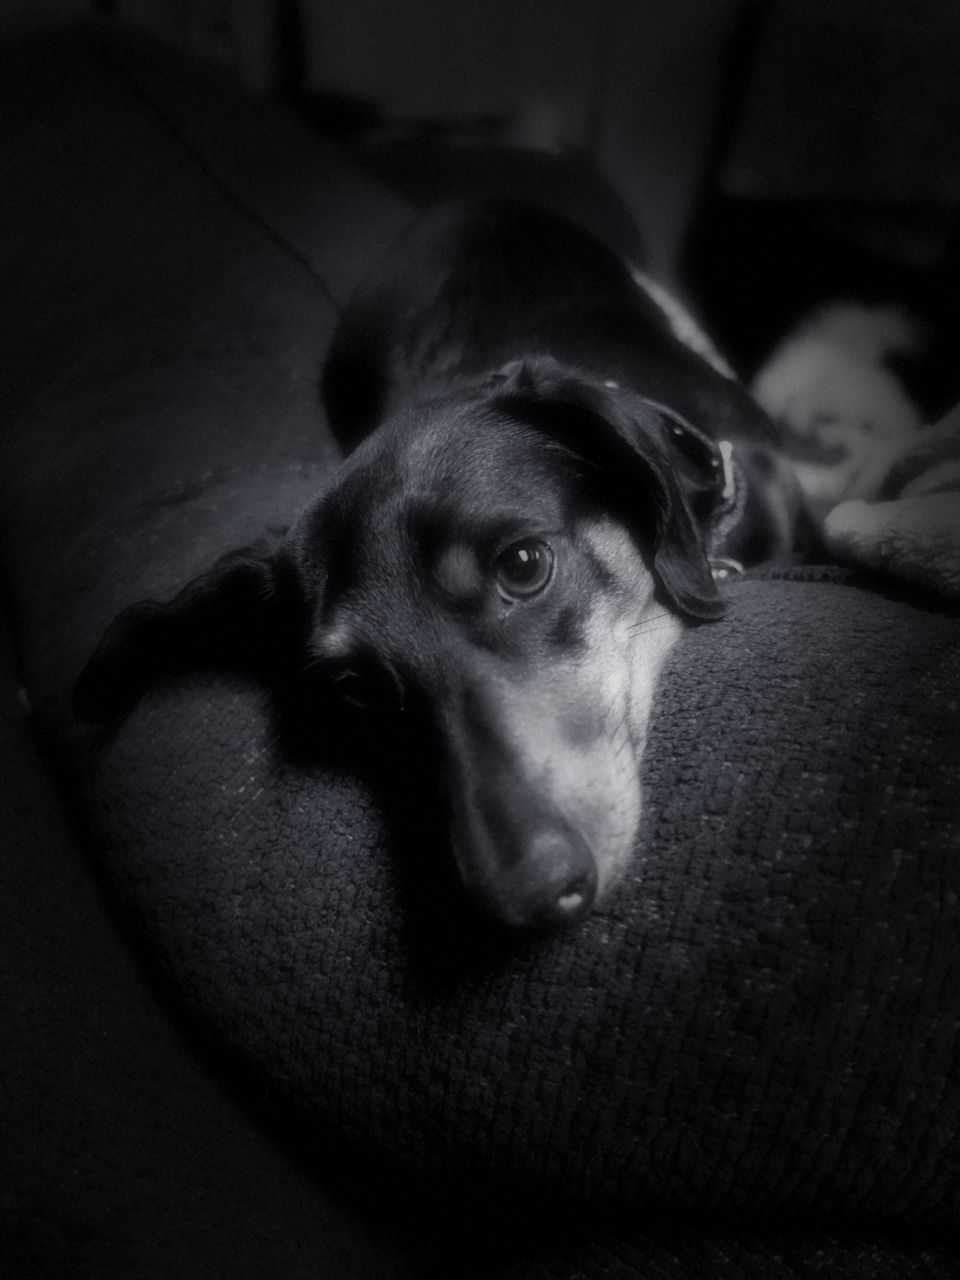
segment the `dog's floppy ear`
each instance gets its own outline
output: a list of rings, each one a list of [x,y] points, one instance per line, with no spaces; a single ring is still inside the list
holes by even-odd
[[[227,553],[207,572],[194,579],[167,603],[147,601],[129,606],[114,619],[74,685],[73,708],[78,718],[98,724],[118,719],[129,713],[152,682],[161,676],[208,664],[252,668],[266,661],[274,645],[289,632],[297,611],[297,594],[291,582],[292,570],[283,554],[266,542]]]
[[[565,368],[550,357],[513,363],[500,370],[489,382],[489,394],[496,405],[528,424],[546,431],[603,474],[629,508],[631,496],[638,495],[650,504],[653,572],[666,598],[690,620],[714,620],[723,614],[726,606],[718,592],[707,557],[700,528],[688,504],[677,469],[670,457],[667,440],[668,425],[655,406],[613,384],[605,384]]]

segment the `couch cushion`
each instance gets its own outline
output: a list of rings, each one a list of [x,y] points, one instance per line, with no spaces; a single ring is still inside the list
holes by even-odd
[[[730,618],[688,634],[664,672],[644,765],[647,807],[637,858],[616,894],[580,928],[555,938],[509,942],[470,922],[443,872],[449,860],[427,804],[380,793],[338,761],[296,760],[272,720],[268,692],[227,675],[200,674],[156,687],[124,725],[104,735],[75,727],[66,704],[72,678],[110,614],[132,598],[168,594],[215,554],[292,515],[334,463],[331,443],[319,424],[313,382],[334,314],[325,280],[356,233],[369,245],[387,237],[406,214],[372,185],[345,221],[309,217],[337,194],[341,163],[305,139],[269,174],[270,203],[250,212],[261,169],[212,167],[139,89],[151,62],[123,59],[123,77],[95,94],[74,80],[64,135],[28,123],[5,146],[2,163],[20,174],[21,199],[2,213],[26,307],[3,326],[46,336],[0,450],[3,549],[28,684],[41,728],[59,752],[111,882],[161,967],[203,1026],[308,1119],[396,1170],[500,1192],[555,1192],[587,1201],[714,1210],[874,1213],[919,1223],[956,1221],[960,1183],[960,922],[958,622],[930,601],[897,599],[842,575],[746,580],[730,587]]]
[[[119,886],[195,1011],[308,1114],[400,1168],[503,1187],[505,1180],[588,1199],[674,1202],[714,1209],[832,1208],[947,1219],[957,1208],[960,1091],[952,1066],[958,1046],[960,835],[955,791],[960,748],[956,684],[960,671],[956,621],[846,584],[749,580],[730,589],[731,617],[687,636],[667,667],[645,757],[647,812],[637,859],[614,896],[572,934],[511,945],[472,929],[445,886],[443,842],[428,816],[400,810],[386,825],[367,785],[346,773],[287,761],[261,689],[197,677],[156,691],[122,729],[99,746],[89,783],[98,832]]]

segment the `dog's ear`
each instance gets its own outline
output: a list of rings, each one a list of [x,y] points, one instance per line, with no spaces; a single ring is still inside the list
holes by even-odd
[[[642,524],[648,517],[647,535],[652,541],[652,570],[663,593],[680,612],[692,620],[714,620],[726,611],[707,558],[702,532],[683,488],[684,462],[671,456],[669,441],[670,423],[655,405],[622,391],[615,383],[605,384],[565,368],[550,357],[535,360],[510,363],[491,377],[489,394],[499,408],[550,434],[598,471],[628,512]]]
[[[266,662],[275,646],[290,633],[298,608],[293,572],[283,553],[266,542],[227,553],[207,572],[194,579],[167,603],[144,601],[126,608],[113,620],[74,686],[73,707],[78,718],[97,724],[124,718],[133,708],[151,683],[161,676],[209,664],[251,669]]]

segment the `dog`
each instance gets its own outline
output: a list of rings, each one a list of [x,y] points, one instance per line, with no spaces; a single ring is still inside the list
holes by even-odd
[[[672,320],[626,262],[580,227],[544,210],[508,202],[481,202],[438,210],[408,232],[360,288],[342,315],[323,370],[322,392],[330,425],[348,455],[328,488],[312,501],[274,548],[234,552],[166,604],[136,604],[117,617],[77,682],[74,707],[82,718],[101,722],[127,714],[151,679],[173,666],[273,653],[278,668],[322,689],[374,737],[426,728],[433,750],[455,867],[473,903],[510,928],[541,929],[577,921],[607,892],[633,851],[641,813],[639,767],[657,675],[683,629],[717,620],[726,609],[717,581],[737,567],[794,557],[799,515],[795,485],[778,462],[774,427],[741,385],[678,339]]]

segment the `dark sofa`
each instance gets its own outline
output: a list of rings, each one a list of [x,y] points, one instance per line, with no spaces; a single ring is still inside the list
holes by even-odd
[[[665,670],[644,765],[647,809],[637,863],[614,899],[573,933],[508,944],[465,915],[447,877],[431,807],[353,771],[331,742],[317,759],[289,750],[266,689],[234,672],[193,672],[156,688],[124,725],[100,732],[76,724],[68,706],[72,682],[110,616],[132,599],[167,596],[219,553],[286,522],[337,463],[316,397],[317,372],[340,305],[365,264],[411,217],[407,203],[285,114],[141,40],[82,30],[2,50],[0,243],[4,266],[0,531],[4,596],[3,815],[1,1259],[14,1276],[947,1276],[960,1273],[960,805],[960,631],[955,613],[933,599],[825,566],[731,583],[729,618],[689,633]]]

